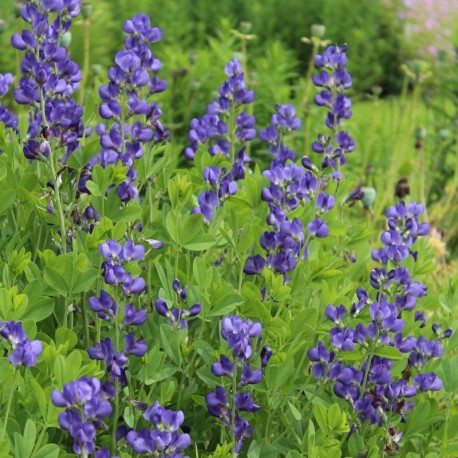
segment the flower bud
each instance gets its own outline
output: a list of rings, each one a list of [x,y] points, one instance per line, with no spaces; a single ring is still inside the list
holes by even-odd
[[[312,24],[311,29],[311,33],[312,37],[323,38],[326,33],[326,28],[324,25],[320,24]]]
[[[69,48],[72,40],[72,35],[70,31],[68,31],[63,34],[62,34],[60,42],[61,46],[67,49]]]
[[[81,12],[84,19],[88,19],[91,15],[92,17],[93,10],[93,6],[92,4],[88,2],[84,2],[82,5]]]

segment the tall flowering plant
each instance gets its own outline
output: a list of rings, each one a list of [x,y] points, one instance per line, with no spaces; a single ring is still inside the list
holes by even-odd
[[[325,124],[332,132],[334,137],[320,134],[312,146],[313,151],[324,156],[318,168],[307,155],[301,159],[302,167],[295,164],[296,154],[285,145],[285,138],[287,134],[300,128],[301,120],[295,117],[295,110],[290,104],[276,105],[276,113],[271,116],[271,125],[259,132],[260,139],[269,145],[269,151],[273,157],[270,169],[262,174],[269,180],[269,186],[263,189],[262,197],[269,205],[269,214],[266,220],[273,230],[265,232],[260,239],[261,246],[266,252],[266,256],[257,255],[248,258],[244,271],[248,275],[260,273],[266,265],[287,278],[286,274],[294,269],[299,261],[308,257],[308,244],[311,238],[326,238],[329,234],[329,228],[322,216],[335,206],[335,198],[333,194],[326,191],[329,186],[328,179],[340,182],[343,176],[339,168],[347,161],[346,154],[353,151],[355,143],[346,130],[340,130],[341,122],[351,116],[351,101],[343,92],[352,86],[351,77],[346,69],[347,59],[346,52],[347,46],[340,47],[335,45],[328,47],[323,54],[315,55],[315,64],[320,70],[319,74],[313,76],[313,81],[316,86],[325,88],[315,98],[315,103],[328,109]],[[304,234],[304,223],[297,217],[288,215],[308,202],[313,206],[313,217],[308,223]]]
[[[412,274],[404,264],[410,256],[415,262],[417,255],[413,248],[417,238],[429,234],[429,225],[418,220],[424,211],[424,207],[414,202],[407,204],[401,202],[385,211],[389,226],[380,237],[383,247],[372,251],[372,259],[383,265],[373,269],[370,274],[370,282],[374,295],[361,288],[357,290],[357,300],[348,311],[344,305],[337,306],[328,305],[325,312],[326,318],[335,325],[329,332],[329,347],[320,340],[317,346],[307,351],[314,377],[322,383],[332,383],[335,395],[348,401],[356,413],[354,428],[358,428],[364,422],[386,427],[386,452],[400,448],[402,433],[395,427],[401,421],[405,421],[406,413],[414,408],[411,398],[420,392],[441,390],[443,381],[433,372],[423,373],[423,368],[430,360],[443,356],[441,340],[451,336],[451,330],[437,333],[438,325],[432,325],[437,338],[430,340],[423,335],[425,324],[425,314],[419,311],[413,312],[418,300],[427,294],[426,286],[412,278]],[[345,353],[356,351],[364,357],[358,365],[346,363]],[[397,360],[404,360],[402,372],[391,373]]]

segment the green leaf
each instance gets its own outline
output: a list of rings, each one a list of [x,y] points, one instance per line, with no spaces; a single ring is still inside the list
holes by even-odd
[[[36,427],[34,422],[29,419],[26,424],[24,431],[23,436],[22,436],[16,432],[14,433],[15,443],[15,454],[16,458],[29,458],[33,450],[35,444],[36,436]]]
[[[43,418],[46,416],[48,400],[44,391],[40,384],[32,377],[28,378],[28,382],[32,389],[34,398],[36,401],[40,410],[40,412]]]
[[[56,346],[68,344],[68,350],[72,349],[77,343],[78,341],[78,337],[74,331],[70,329],[62,327],[56,329],[55,336],[55,340]]]
[[[292,414],[296,421],[300,421],[302,419],[302,415],[300,411],[289,401],[288,400],[288,405]]]
[[[11,456],[9,454],[10,448],[9,441],[5,439],[4,440],[0,440],[0,456],[3,457],[7,457]]]
[[[355,457],[359,456],[359,454],[364,452],[368,449],[365,445],[363,437],[357,432],[354,432],[350,437],[348,443],[348,451],[350,455],[350,456]]]
[[[54,444],[46,444],[35,453],[32,457],[33,458],[57,458],[59,457],[60,449],[58,445]]]
[[[135,221],[141,219],[143,211],[142,207],[136,203],[132,203],[127,206],[115,212],[111,213],[107,213],[107,216],[111,217],[112,221],[116,223],[119,222],[123,222],[130,223]]]
[[[202,367],[196,370],[196,372],[199,378],[210,388],[214,388],[219,385],[220,385],[220,379],[218,378],[212,373],[210,368],[206,367]]]
[[[216,244],[216,240],[215,237],[209,234],[201,234],[194,237],[192,241],[183,243],[183,247],[191,251],[203,251],[207,250]]]
[[[56,292],[61,294],[65,294],[69,292],[69,288],[63,276],[56,268],[50,266],[46,266],[44,270],[44,281]]]
[[[65,383],[66,377],[66,362],[64,356],[59,354],[56,358],[54,364],[54,374],[57,386],[61,386]]]
[[[16,193],[14,190],[10,189],[9,190],[1,191],[0,194],[0,214],[2,214],[8,210],[16,199]]]
[[[227,314],[231,312],[236,309],[236,307],[244,303],[244,297],[237,294],[232,294],[221,297],[214,302],[213,306],[208,315],[209,316],[222,316]]]
[[[249,458],[275,458],[278,456],[278,452],[274,446],[270,445],[258,445],[254,447],[250,447],[250,449],[247,456]]]
[[[397,348],[390,346],[381,346],[377,348],[376,349],[374,353],[377,356],[387,358],[394,360],[400,360],[404,357],[402,353]]]
[[[177,333],[174,332],[170,325],[166,324],[162,324],[160,327],[161,343],[163,347],[165,352],[169,357],[177,366],[181,366],[182,357],[179,343],[177,337]]]
[[[175,243],[179,243],[178,230],[177,223],[175,215],[170,211],[167,213],[166,220],[166,228],[168,232],[170,237]]]
[[[316,420],[321,431],[326,435],[328,434],[328,425],[327,420],[328,416],[327,412],[325,408],[321,403],[317,403],[314,408],[313,410],[313,414],[315,419]]]
[[[163,365],[160,370],[156,372],[147,378],[146,378],[144,382],[146,385],[150,385],[157,382],[168,379],[176,373],[178,369],[178,367],[171,365]]]

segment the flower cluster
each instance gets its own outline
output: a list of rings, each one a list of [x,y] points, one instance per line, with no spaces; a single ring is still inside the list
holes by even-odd
[[[123,49],[115,55],[115,66],[111,67],[108,73],[109,83],[100,87],[99,92],[102,102],[98,113],[107,122],[98,125],[96,131],[100,138],[101,152],[89,162],[89,167],[99,163],[104,167],[120,162],[128,168],[126,179],[117,188],[117,193],[122,202],[126,202],[137,197],[138,191],[134,183],[138,175],[133,163],[144,155],[144,144],[152,142],[161,142],[169,139],[169,132],[165,131],[160,121],[161,111],[157,103],[149,103],[148,98],[153,95],[164,91],[167,85],[165,81],[158,79],[157,74],[161,67],[161,61],[151,53],[150,45],[162,39],[162,29],[151,26],[149,17],[144,14],[137,14],[131,19],[124,22],[123,29],[127,36]],[[85,184],[89,176],[85,173],[79,183],[80,190],[85,190]]]
[[[137,454],[144,454],[162,457],[182,458],[182,451],[190,446],[190,436],[186,433],[180,434],[179,429],[184,420],[184,415],[182,411],[176,411],[168,410],[163,407],[156,400],[155,404],[146,410],[143,416],[147,420],[154,426],[152,430],[144,428],[139,431],[132,430],[127,433],[126,438],[127,442]]]
[[[21,322],[9,321],[0,322],[0,336],[6,341],[10,343],[12,347],[12,351],[9,357],[10,362],[15,366],[22,365],[26,367],[30,367],[35,365],[38,357],[42,352],[42,343],[38,340],[30,341],[27,337]]]
[[[230,163],[229,168],[206,167],[203,172],[203,179],[213,189],[201,193],[198,198],[198,205],[191,212],[196,213],[201,213],[206,223],[212,219],[214,210],[227,198],[237,193],[237,181],[245,178],[245,164],[251,160],[245,153],[245,146],[240,147],[240,144],[250,141],[256,136],[255,123],[255,117],[242,110],[243,105],[251,104],[254,99],[254,92],[246,89],[244,74],[241,63],[234,59],[225,66],[225,73],[229,79],[219,87],[219,98],[212,101],[207,107],[207,113],[200,118],[196,118],[191,121],[191,128],[188,135],[191,145],[186,148],[184,154],[187,159],[193,159],[201,143],[210,143],[207,150],[211,156],[221,155],[229,158]]]
[[[17,116],[13,114],[5,107],[0,104],[0,122],[4,124],[8,128],[10,128],[17,133],[18,129],[18,120]],[[9,88],[13,83],[13,77],[11,73],[7,73],[5,74],[0,74],[0,99],[4,97],[8,92]]]
[[[56,390],[52,392],[51,397],[53,404],[57,407],[62,407],[66,409],[58,415],[58,422],[61,428],[68,431],[74,439],[73,449],[76,455],[82,454],[85,456],[95,451],[95,443],[96,431],[103,427],[102,419],[108,417],[112,411],[112,407],[109,400],[115,396],[115,391],[113,386],[108,383],[102,383],[96,378],[90,378],[84,377],[64,385],[62,392]],[[99,458],[109,457],[108,450],[100,450],[96,456]]]
[[[30,24],[32,31],[23,30],[21,34],[14,34],[11,39],[12,47],[25,52],[21,65],[23,77],[19,82],[19,86],[14,92],[16,103],[30,107],[27,141],[24,146],[24,154],[30,160],[47,158],[50,154],[52,139],[58,148],[63,148],[65,152],[61,160],[65,163],[70,154],[79,147],[79,138],[90,134],[90,130],[85,131],[82,119],[83,108],[70,97],[78,89],[82,76],[79,66],[70,59],[68,51],[62,46],[61,37],[69,30],[72,21],[80,12],[81,0],[70,0],[52,1],[48,0],[34,1],[28,0],[20,13],[23,20]]]
[[[264,375],[262,369],[253,369],[248,361],[253,358],[253,340],[261,335],[262,328],[260,323],[254,323],[249,320],[244,321],[238,316],[232,316],[223,319],[221,325],[221,335],[232,351],[232,359],[222,353],[220,361],[213,364],[211,370],[214,375],[220,377],[226,376],[232,379],[232,406],[229,401],[226,389],[218,385],[214,391],[206,395],[206,401],[209,413],[221,420],[222,424],[228,428],[234,440],[234,456],[238,455],[242,448],[244,439],[252,436],[252,428],[246,419],[240,417],[240,412],[257,412],[260,408],[254,401],[250,391],[243,390],[247,385],[259,383]],[[265,346],[261,351],[261,366],[265,368],[272,354],[269,347]]]
[[[347,45],[341,46],[331,45],[323,53],[315,56],[315,66],[321,69],[320,73],[312,77],[314,85],[324,89],[315,96],[315,104],[329,109],[325,123],[328,128],[332,130],[337,147],[333,145],[332,137],[319,134],[317,141],[313,142],[312,147],[313,151],[324,155],[321,165],[322,169],[329,167],[334,170],[331,177],[341,180],[340,166],[347,162],[346,154],[354,151],[355,143],[347,131],[339,130],[342,120],[350,118],[352,114],[351,109],[351,100],[343,92],[352,86],[352,78],[346,69],[347,61],[346,51]]]
[[[193,304],[189,309],[184,308],[184,306],[187,302],[187,287],[186,285],[182,287],[178,279],[174,279],[172,286],[176,294],[176,301],[177,307],[172,308],[170,309],[166,301],[166,300],[160,298],[156,300],[155,307],[158,313],[168,319],[168,323],[176,329],[185,329],[188,325],[187,318],[198,315],[201,311],[201,304],[197,303]]]
[[[141,294],[145,288],[145,280],[141,277],[134,277],[124,269],[126,263],[141,260],[145,253],[143,245],[135,245],[130,239],[122,246],[114,240],[109,239],[99,246],[99,254],[105,258],[102,264],[105,282],[109,285],[118,286],[124,295]],[[118,337],[114,343],[110,338],[106,338],[87,350],[91,359],[104,360],[111,380],[119,380],[122,386],[126,385],[126,372],[128,360],[126,355],[143,356],[147,350],[146,342],[142,338],[136,339],[132,331],[124,336],[124,352],[119,351]],[[127,328],[131,326],[141,326],[146,320],[146,310],[142,309],[137,310],[134,304],[130,303],[124,306],[122,324],[117,321],[121,310],[111,294],[101,289],[99,297],[95,296],[89,297],[89,306],[102,320],[111,322],[118,331],[118,327]]]
[[[370,274],[370,283],[375,292],[375,298],[371,299],[367,291],[361,287],[357,291],[357,301],[352,305],[348,319],[348,310],[342,305],[336,307],[329,305],[325,312],[326,318],[335,325],[329,332],[331,351],[319,340],[317,347],[308,350],[314,376],[324,382],[333,381],[336,396],[347,399],[358,413],[361,420],[380,425],[387,420],[387,414],[398,413],[404,422],[406,412],[413,408],[413,401],[406,401],[419,391],[438,390],[442,387],[442,381],[432,372],[424,374],[419,373],[429,360],[442,356],[443,352],[440,340],[451,336],[451,330],[443,332],[436,324],[433,329],[440,339],[427,340],[423,335],[418,337],[403,334],[408,319],[407,312],[415,308],[418,299],[426,295],[426,286],[412,279],[410,272],[400,264],[410,255],[416,260],[416,253],[411,249],[418,237],[426,235],[429,231],[428,224],[417,221],[424,211],[424,207],[413,202],[407,205],[403,201],[387,210],[388,228],[381,236],[383,247],[372,252],[372,258],[384,265],[380,268],[374,268]],[[352,352],[357,345],[363,349],[365,357],[361,367],[346,365],[338,359],[339,352]],[[397,356],[403,354],[408,355],[407,365],[400,379],[395,380],[390,371]],[[421,322],[420,328],[424,327],[425,315],[416,311],[413,321]],[[367,317],[369,321],[366,326],[361,317]]]

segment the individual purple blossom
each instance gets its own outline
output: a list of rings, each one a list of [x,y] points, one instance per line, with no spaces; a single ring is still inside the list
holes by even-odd
[[[232,376],[233,371],[234,369],[234,365],[226,355],[221,355],[220,357],[220,361],[212,364],[211,370],[214,375],[219,377],[222,376]]]
[[[30,341],[27,337],[21,322],[9,321],[2,321],[0,324],[0,336],[11,345],[12,351],[9,356],[10,362],[15,366],[22,365],[26,367],[30,367],[35,365],[38,357],[42,352],[42,342],[38,340]]]
[[[206,402],[208,411],[209,411],[210,415],[220,418],[225,426],[229,426],[230,412],[230,407],[228,401],[226,390],[222,386],[217,386],[214,392],[209,393],[205,395]]]
[[[99,297],[93,296],[88,299],[89,306],[98,316],[100,318],[104,320],[109,321],[113,320],[116,316],[118,312],[119,308],[116,303],[107,291],[101,290]]]
[[[314,236],[318,238],[323,238],[328,236],[329,234],[329,228],[324,220],[317,218],[316,218],[308,224],[307,229],[310,235]]]
[[[62,407],[66,409],[58,415],[58,423],[62,429],[69,431],[74,440],[73,449],[76,455],[82,454],[87,455],[94,452],[95,448],[95,441],[96,429],[101,429],[103,425],[101,420],[109,416],[112,412],[112,408],[109,400],[115,396],[114,387],[110,384],[100,382],[97,378],[90,378],[84,377],[64,385],[63,391],[53,391],[51,395],[51,400],[56,407]]]
[[[124,352],[129,355],[133,355],[139,357],[144,356],[147,350],[147,346],[144,339],[135,339],[134,333],[129,333],[123,337],[125,342]]]
[[[125,326],[141,326],[145,322],[147,317],[145,309],[136,310],[134,304],[130,303],[124,307],[124,320],[123,322]]]

